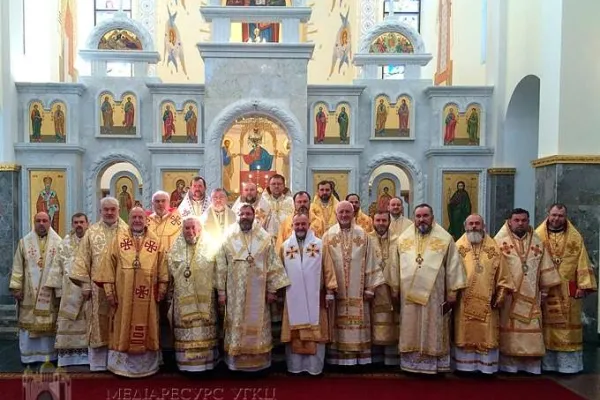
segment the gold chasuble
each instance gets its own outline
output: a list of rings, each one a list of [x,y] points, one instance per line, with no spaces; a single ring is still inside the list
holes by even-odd
[[[328,202],[325,206],[317,195],[315,197],[310,207],[310,216],[317,216],[325,223],[325,232],[331,227],[337,224],[336,207],[339,202],[332,194]]]
[[[413,222],[409,219],[403,216],[395,218],[391,215],[391,220],[389,228],[389,233],[395,236],[399,236],[407,229],[413,225]]]
[[[495,238],[507,261],[516,290],[512,296],[508,297],[501,310],[500,317],[500,355],[515,358],[528,358],[533,362],[538,363],[545,352],[544,341],[542,331],[541,291],[547,292],[549,288],[560,284],[561,280],[557,270],[553,263],[549,253],[544,250],[544,245],[539,236],[531,230],[520,239],[511,232],[506,223],[498,233]],[[557,321],[565,321],[560,309],[553,313],[553,319]],[[511,360],[511,365],[519,361]],[[501,370],[504,362],[501,357]],[[538,365],[533,371],[540,370]]]
[[[416,228],[407,230],[398,238],[399,263],[390,265],[389,281],[392,292],[400,294],[401,302],[400,315],[399,346],[401,368],[408,371],[424,373],[433,373],[450,371],[450,343],[449,339],[450,313],[444,314],[444,303],[456,301],[458,291],[466,287],[466,273],[453,239],[443,228],[434,222],[430,234],[422,235]]]
[[[331,344],[327,358],[330,363],[344,365],[366,364],[372,362],[371,355],[371,304],[364,301],[365,292],[375,293],[376,289],[385,283],[385,281],[378,257],[376,245],[371,237],[360,227],[353,225],[348,230],[342,230],[337,223],[327,231],[323,238],[323,258],[324,268],[332,268],[335,272],[338,287],[333,321],[329,321],[333,326]]]
[[[294,211],[294,203],[291,196],[282,194],[279,198],[275,199],[265,190],[262,195],[262,197],[269,205],[270,211],[265,222],[265,228],[272,236],[276,238],[280,229],[281,224],[285,221],[287,217],[293,215]]]
[[[284,242],[292,235],[293,231],[293,220],[294,214],[287,216],[284,222],[280,225],[279,230],[277,237],[276,244],[276,248],[278,252],[280,251]],[[318,238],[322,238],[326,230],[324,223],[322,219],[312,214],[311,213],[309,217],[310,221],[310,228],[314,234]]]
[[[73,259],[82,240],[72,233],[64,238],[59,247],[46,283],[47,287],[54,289],[57,297],[61,297],[60,306],[58,315],[55,348],[59,350],[59,360],[62,355],[72,355],[76,356],[87,355],[89,342],[88,337],[87,320],[91,312],[91,302],[84,300],[81,287],[72,282],[69,278],[71,274],[73,265]]]
[[[54,290],[46,285],[52,265],[62,239],[51,227],[44,238],[40,238],[34,230],[19,241],[13,262],[13,266],[9,289],[21,291],[24,299],[18,303],[18,327],[28,332],[30,337],[49,336],[54,336],[58,309]]]
[[[97,273],[111,244],[117,232],[125,232],[129,229],[127,224],[119,218],[118,222],[110,226],[101,221],[91,225],[87,230],[80,244],[74,259],[71,274],[69,277],[73,282],[81,286],[83,291],[91,289],[91,312],[89,316],[88,325],[89,347],[94,348],[100,348],[108,345],[108,326],[109,306],[103,289],[92,283],[92,276]]]
[[[454,345],[464,351],[486,353],[491,350],[499,348],[499,308],[509,294],[515,290],[511,275],[506,260],[494,239],[486,234],[482,243],[472,245],[465,234],[455,243],[466,270],[468,286],[460,295],[455,312],[455,325]],[[494,359],[495,369],[497,370],[497,359]],[[465,361],[457,357],[457,362]]]
[[[561,285],[549,289],[547,300],[543,303],[544,321],[544,335],[546,350],[565,352],[582,351],[582,299],[574,299],[576,289],[588,291],[597,291],[597,284],[592,266],[582,236],[569,220],[565,231],[555,233],[548,230],[545,221],[535,230],[544,243],[547,252],[558,270],[561,280]],[[556,308],[561,308],[565,321],[548,321],[548,317]]]
[[[365,232],[369,234],[370,233],[374,231],[373,224],[373,222],[371,218],[362,212],[360,209],[357,215],[354,220],[356,225],[360,226]]]
[[[251,230],[245,233],[240,230],[239,224],[235,224],[230,229],[216,258],[217,268],[217,276],[216,285],[219,292],[227,295],[226,308],[224,348],[226,354],[225,361],[230,369],[251,371],[267,368],[270,364],[270,353],[272,346],[271,323],[270,308],[266,306],[267,292],[273,294],[290,284],[280,259],[274,249],[272,238],[265,230],[255,224]]]
[[[182,219],[177,209],[167,213],[161,217],[154,213],[147,218],[147,228],[158,237],[165,251],[168,252],[180,233],[182,228]]]
[[[183,371],[202,371],[214,368],[218,354],[216,349],[218,342],[216,326],[217,316],[214,290],[216,276],[215,271],[214,254],[211,250],[211,238],[203,236],[198,238],[196,244],[188,245],[182,233],[174,243],[167,257],[169,272],[173,278],[174,288],[173,300],[174,310],[174,328],[176,359],[179,369]]]
[[[118,232],[107,252],[101,266],[92,277],[93,281],[104,288],[106,295],[114,295],[118,304],[110,309],[109,330],[109,352],[108,369],[117,374],[132,377],[138,377],[150,375],[158,370],[159,331],[157,298],[166,292],[169,279],[164,251],[157,236],[146,229],[142,236],[134,236],[130,230]],[[146,356],[139,358],[139,363],[148,365],[135,365],[136,356]]]
[[[221,245],[223,242],[226,232],[230,226],[236,223],[237,218],[234,212],[230,208],[226,206],[222,212],[217,212],[212,205],[204,212],[204,213],[201,217],[201,222],[203,230],[203,234],[208,234],[212,240],[211,241],[211,245],[215,253],[219,250]]]

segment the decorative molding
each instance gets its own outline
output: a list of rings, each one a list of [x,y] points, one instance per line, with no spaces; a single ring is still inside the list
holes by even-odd
[[[164,143],[148,143],[147,147],[151,154],[168,154],[181,155],[182,153],[189,154],[204,154],[205,150],[203,145],[195,144],[186,144]]]
[[[135,34],[142,44],[142,51],[146,52],[150,52],[155,50],[154,42],[152,33],[140,22],[130,18],[123,12],[116,12],[114,17],[106,20],[100,23],[93,28],[86,41],[84,50],[94,50],[98,51],[98,45],[102,37],[108,32],[116,29],[129,31]],[[126,50],[121,52],[132,54],[140,51],[132,50]],[[149,4],[144,5],[146,8]]]
[[[488,168],[486,172],[490,175],[515,175],[516,173],[516,168],[509,168],[500,167],[496,168]]]
[[[309,7],[264,7],[242,6],[229,7],[223,6],[204,6],[200,8],[200,12],[205,21],[210,23],[215,19],[228,19],[232,22],[238,22],[257,23],[266,21],[273,22],[277,22],[281,23],[285,20],[298,20],[303,23],[309,22],[313,10]]]
[[[154,83],[145,83],[151,94],[165,94],[188,95],[196,95],[205,96],[205,84],[176,84]]]
[[[225,133],[234,122],[241,116],[251,114],[272,118],[283,126],[292,142],[290,155],[291,179],[291,189],[296,190],[303,190],[306,186],[306,169],[307,165],[306,154],[306,145],[307,136],[300,122],[292,112],[280,102],[266,99],[254,99],[250,98],[239,100],[225,107],[213,120],[208,128],[206,138],[205,163],[205,176],[208,188],[222,187],[222,177],[221,142]]]
[[[365,54],[370,54],[369,50],[372,43],[381,35],[392,32],[400,34],[407,38],[413,47],[415,55],[420,54],[427,54],[424,41],[418,31],[413,28],[413,27],[394,18],[387,18],[370,29],[362,35],[359,46],[359,51],[356,53]]]
[[[38,95],[43,94],[74,94],[81,96],[86,90],[86,86],[79,83],[58,83],[50,82],[46,83],[30,82],[14,82],[18,93],[26,93]]]
[[[21,170],[21,166],[15,163],[0,163],[0,171],[5,172],[17,172]]]
[[[429,98],[440,97],[462,97],[466,96],[473,97],[488,97],[492,96],[494,90],[494,86],[431,86],[426,88],[424,92]]]
[[[321,144],[319,145],[311,145],[307,147],[307,154],[310,155],[358,155],[362,154],[364,150],[364,146],[352,145],[333,145]]]
[[[307,85],[307,95],[310,96],[360,96],[366,88],[366,86],[352,85]]]
[[[137,62],[145,62],[150,64],[160,62],[160,54],[155,51],[130,51],[108,50],[93,50],[83,49],[79,51],[79,55],[86,61],[102,61]]]
[[[382,66],[391,65],[414,65],[425,66],[430,62],[433,57],[431,54],[382,54],[360,53],[356,53],[353,59],[353,64],[357,66],[374,65]]]
[[[156,29],[157,20],[155,10],[157,9],[156,4],[156,0],[138,0],[137,15],[135,18],[146,28],[152,37],[154,37]],[[148,65],[148,76],[151,77],[155,76],[156,69],[156,65]]]
[[[212,43],[206,42],[204,43],[198,43],[197,47],[203,59],[212,58],[267,59],[302,59],[311,60],[315,44],[309,43],[289,44],[283,43],[262,43],[258,44],[246,43]]]
[[[85,205],[86,212],[91,220],[95,220],[97,215],[97,198],[99,182],[99,178],[106,168],[113,164],[121,162],[129,162],[138,170],[142,178],[143,185],[142,192],[143,205],[147,205],[151,204],[151,177],[149,172],[144,163],[140,161],[139,155],[127,150],[118,150],[114,151],[110,151],[101,155],[88,165],[88,169],[85,174],[84,181],[86,186],[85,199]]]
[[[437,147],[428,149],[425,153],[425,157],[429,158],[437,156],[447,156],[451,157],[456,156],[493,156],[494,152],[492,148],[487,147],[475,146],[445,146],[443,147]]]
[[[368,190],[370,178],[377,167],[384,165],[393,165],[397,166],[406,172],[409,177],[411,184],[412,197],[411,201],[412,205],[423,203],[426,197],[426,189],[425,185],[426,177],[419,165],[413,158],[400,152],[393,153],[382,153],[378,154],[369,162],[361,175],[360,186],[361,198],[368,198]]]
[[[558,164],[600,164],[600,156],[596,155],[555,155],[553,156],[543,157],[532,161],[531,164],[534,168]]]
[[[361,7],[360,12],[361,19],[360,24],[360,36],[363,37],[368,34],[369,31],[373,29],[377,21],[376,13],[378,9],[376,0],[361,0],[360,3]]]
[[[17,153],[23,152],[24,153],[32,153],[36,152],[48,154],[73,153],[78,154],[82,154],[86,152],[86,150],[84,147],[76,145],[56,143],[14,143],[14,148]]]

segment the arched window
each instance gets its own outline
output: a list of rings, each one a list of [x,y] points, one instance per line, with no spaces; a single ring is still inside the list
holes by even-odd
[[[395,16],[399,19],[400,22],[406,23],[413,27],[416,30],[420,32],[421,12],[421,0],[393,0],[384,2],[383,15],[384,18],[390,14],[390,6],[393,1],[393,8]],[[383,73],[383,79],[403,79],[404,75],[404,66],[388,66],[383,68],[382,75]]]
[[[113,17],[118,12],[122,1],[122,10],[130,19],[132,16],[132,0],[94,0],[94,25],[97,25],[102,22]],[[131,77],[133,72],[131,63],[113,62],[109,62],[107,65],[107,76]]]

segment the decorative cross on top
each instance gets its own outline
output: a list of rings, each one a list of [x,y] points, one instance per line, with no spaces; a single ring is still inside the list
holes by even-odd
[[[126,251],[130,249],[133,245],[133,243],[131,239],[129,238],[125,238],[120,244],[120,248]]]
[[[138,298],[142,299],[146,298],[149,294],[149,289],[145,287],[147,286],[141,285],[135,289],[135,294]]]
[[[292,246],[287,250],[286,251],[286,257],[288,257],[290,259],[294,259],[297,254],[298,256],[299,252],[299,251],[297,247],[296,246]]]
[[[306,248],[306,253],[307,253],[309,257],[315,257],[320,254],[320,250],[317,246],[317,245],[313,243]]]
[[[146,250],[150,253],[154,253],[153,252],[158,250],[158,248],[157,243],[151,240],[147,242],[146,241],[145,246]]]

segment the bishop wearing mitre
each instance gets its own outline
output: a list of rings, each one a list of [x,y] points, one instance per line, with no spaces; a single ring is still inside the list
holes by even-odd
[[[529,225],[529,214],[527,210],[518,208],[511,211],[509,219],[494,238],[505,256],[516,290],[505,302],[500,311],[500,370],[507,372],[525,371],[534,374],[541,374],[541,360],[545,353],[545,348],[542,327],[542,303],[546,297],[550,288],[561,284],[561,278],[548,252],[544,250],[544,243]],[[560,304],[555,304],[544,314],[543,323],[564,323],[565,319]]]
[[[372,338],[374,358],[378,361],[382,361],[387,365],[399,365],[398,342],[399,336],[399,312],[398,307],[394,307],[390,287],[387,283],[376,288],[372,305]],[[381,269],[387,282],[393,265],[397,265],[398,259],[397,242],[399,237],[389,230],[391,218],[389,212],[384,210],[378,210],[373,217],[374,232],[369,234],[376,246]]]
[[[292,373],[307,372],[312,375],[319,375],[323,371],[326,347],[329,337],[328,317],[326,309],[333,306],[334,296],[337,286],[335,274],[331,264],[323,265],[322,258],[323,254],[322,241],[315,236],[309,225],[308,211],[304,208],[305,212],[295,214],[293,221],[293,233],[282,245],[281,256],[287,274],[292,284],[286,288],[286,296],[283,317],[281,341],[286,344],[286,359],[288,371]]]
[[[486,232],[483,218],[479,215],[474,214],[467,217],[464,224],[465,228],[465,233],[456,243],[467,273],[467,287],[462,293],[457,303],[454,322],[454,356],[456,370],[470,372],[477,371],[488,374],[498,372],[499,352],[499,311],[505,300],[514,290],[514,284],[507,265],[506,260],[496,242]]]
[[[118,232],[125,232],[129,229],[126,223],[119,218],[119,201],[113,197],[105,197],[100,200],[101,220],[89,227],[79,245],[74,259],[70,276],[71,281],[81,287],[84,299],[89,300],[91,311],[87,318],[88,358],[91,371],[105,371],[107,367],[108,354],[109,306],[104,290],[92,282],[92,276],[97,273],[105,256]]]
[[[158,314],[158,302],[164,298],[169,280],[164,251],[158,237],[147,229],[145,211],[139,207],[135,207],[130,211],[128,231],[118,233],[111,243],[100,268],[92,277],[95,283],[103,287],[108,301],[111,307],[109,330],[108,370],[118,375],[135,378],[148,376],[158,372],[160,358]]]
[[[551,322],[544,319],[544,336],[546,352],[542,361],[542,370],[553,371],[564,373],[576,373],[583,370],[582,298],[587,294],[597,290],[597,284],[592,266],[582,236],[567,217],[567,209],[564,204],[556,203],[550,206],[546,220],[536,230],[561,277],[561,285],[550,289],[546,300],[543,304],[544,314],[549,315],[556,304],[560,304],[565,316],[565,320],[561,322]]]
[[[213,245],[215,246],[215,252],[218,250],[223,242],[225,235],[230,226],[235,224],[237,218],[235,214],[227,205],[227,194],[223,188],[214,188],[211,193],[211,204],[200,218],[202,225],[203,234],[211,237]]]
[[[175,241],[168,255],[168,268],[173,280],[174,291],[173,296],[174,348],[176,360],[178,367],[181,371],[194,372],[212,370],[218,362],[218,353],[217,318],[215,292],[215,254],[210,243],[212,239],[203,233],[200,218],[193,216],[189,216],[184,219],[182,233]]]
[[[400,323],[399,340],[400,364],[402,370],[418,373],[432,374],[450,371],[450,325],[451,311],[457,299],[459,291],[467,286],[465,270],[453,239],[450,234],[435,222],[432,208],[426,204],[420,204],[415,208],[414,215],[415,220],[414,229],[407,229],[398,239],[399,262],[391,266],[390,285],[394,296],[400,296]]]
[[[341,201],[337,207],[337,216],[338,224],[330,228],[323,237],[323,256],[324,268],[333,269],[338,285],[332,323],[333,325],[331,343],[327,353],[327,363],[339,365],[360,365],[372,363],[371,312],[371,302],[377,288],[385,283],[375,245],[371,237],[361,228],[353,223],[354,210],[352,204],[347,201]]]
[[[82,213],[75,213],[71,219],[72,231],[61,242],[53,263],[46,283],[47,287],[54,289],[56,296],[60,298],[60,305],[58,314],[55,347],[58,354],[58,366],[89,365],[88,352],[88,337],[87,326],[91,311],[89,300],[84,298],[81,287],[72,282],[69,278],[72,269],[74,256],[88,227],[88,220],[86,215]]]
[[[15,253],[9,287],[12,294],[18,303],[19,346],[22,363],[27,364],[56,359],[54,344],[55,340],[55,327],[58,309],[53,288],[45,286],[53,262],[62,239],[51,227],[50,219],[47,213],[41,212],[34,215],[34,229],[19,241],[17,249]]]
[[[274,248],[272,237],[259,225],[254,223],[255,216],[253,206],[244,203],[239,209],[239,222],[230,229],[216,258],[217,270],[216,284],[219,303],[226,306],[224,347],[226,363],[231,370],[250,371],[259,371],[271,366],[271,357],[272,341],[270,308],[266,306],[276,300],[278,290],[286,287],[290,284],[280,259]]]

